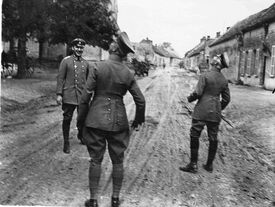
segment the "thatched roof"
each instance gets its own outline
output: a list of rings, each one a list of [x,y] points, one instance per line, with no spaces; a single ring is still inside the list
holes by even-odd
[[[180,59],[180,57],[176,54],[177,53],[170,50],[166,49],[162,46],[153,46],[153,49],[155,53],[159,55],[164,57],[168,57]]]
[[[261,27],[266,23],[275,22],[275,3],[270,6],[270,7],[259,12],[250,16],[247,18],[238,22],[230,28],[230,29],[217,39],[211,44],[209,45],[210,47],[221,43],[229,40],[235,38],[236,35]]]

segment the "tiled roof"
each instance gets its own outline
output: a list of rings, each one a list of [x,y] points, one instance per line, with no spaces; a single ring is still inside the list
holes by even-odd
[[[187,53],[187,57],[190,57],[200,54],[200,52],[204,50],[205,48],[206,47],[214,41],[213,39],[208,39],[210,40],[206,40],[201,42],[191,50]]]
[[[180,57],[176,54],[177,53],[170,50],[163,48],[165,47],[159,46],[153,46],[153,48],[154,52],[160,55],[160,56],[169,57],[176,58],[180,59]]]
[[[270,7],[259,12],[250,16],[247,18],[238,22],[230,28],[230,29],[217,39],[211,44],[210,43],[210,47],[226,41],[231,39],[235,38],[235,36],[243,32],[249,31],[255,28],[263,26],[263,24],[271,22],[275,22],[275,3],[270,6]]]

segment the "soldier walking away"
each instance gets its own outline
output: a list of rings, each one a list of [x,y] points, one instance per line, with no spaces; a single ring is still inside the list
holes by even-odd
[[[88,62],[82,58],[82,54],[86,43],[83,39],[79,38],[75,38],[71,43],[73,54],[64,58],[60,63],[59,70],[57,78],[57,90],[56,88],[57,99],[56,97],[57,104],[61,105],[62,103],[63,117],[62,128],[64,141],[63,152],[69,154],[70,152],[70,145],[69,138],[70,126],[74,111],[79,109],[78,105],[79,105],[80,98],[85,85],[88,74]],[[83,143],[82,138],[82,131],[79,124],[77,123],[78,132],[77,136],[81,143]]]
[[[135,118],[132,124],[132,128],[137,128],[145,121],[145,99],[136,82],[134,75],[126,65],[122,62],[129,53],[134,53],[133,49],[126,33],[122,32],[117,35],[116,40],[112,42],[109,48],[109,59],[96,63],[91,67],[85,90],[83,92],[81,99],[78,118],[78,121],[84,125],[83,132],[83,138],[90,156],[89,178],[90,198],[85,203],[85,207],[97,207],[98,188],[101,171],[101,165],[106,148],[106,144],[108,144],[108,150],[112,163],[112,179],[113,187],[111,203],[112,207],[119,207],[119,196],[122,185],[123,175],[124,170],[123,167],[124,153],[128,146],[130,136],[129,133],[129,125],[125,107],[123,101],[123,97],[128,90],[133,97],[136,107],[136,111]],[[93,99],[89,105],[89,101],[93,94]]]
[[[221,111],[229,104],[230,100],[230,91],[228,86],[228,82],[225,78],[221,72],[221,69],[228,68],[229,60],[227,54],[223,52],[223,54],[214,56],[211,62],[211,70],[208,72],[202,74],[199,78],[195,91],[187,97],[189,103],[198,100],[195,106],[194,111],[192,115],[192,125],[190,131],[190,150],[191,156],[190,163],[184,167],[180,167],[180,170],[187,172],[196,173],[198,170],[197,164],[198,158],[199,142],[199,138],[203,129],[206,124],[207,128],[207,132],[209,140],[208,159],[206,165],[203,165],[204,169],[209,172],[213,172],[213,161],[215,157],[218,145],[218,139],[217,137],[222,114],[221,115]]]

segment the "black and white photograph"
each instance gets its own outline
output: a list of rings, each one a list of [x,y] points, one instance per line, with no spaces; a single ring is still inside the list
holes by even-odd
[[[186,207],[275,207],[275,0],[61,0],[1,0],[1,17],[0,152],[0,207],[6,207]]]

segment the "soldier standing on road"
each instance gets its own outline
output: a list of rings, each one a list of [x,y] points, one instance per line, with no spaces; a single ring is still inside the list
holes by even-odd
[[[129,125],[125,107],[123,101],[123,97],[128,90],[133,97],[136,107],[136,111],[135,118],[132,124],[132,128],[137,128],[145,121],[145,99],[136,82],[134,75],[122,61],[130,52],[134,53],[133,49],[126,33],[122,31],[109,47],[109,59],[101,62],[95,63],[90,72],[85,89],[81,98],[80,108],[78,121],[83,123],[84,127],[83,134],[83,138],[91,158],[90,162],[89,175],[90,199],[85,202],[85,207],[97,207],[98,186],[101,173],[101,165],[106,148],[108,142],[108,149],[113,168],[112,173],[113,189],[111,203],[113,207],[119,207],[119,196],[123,178],[123,167],[124,153],[128,146],[129,140]],[[90,99],[93,94],[93,101],[89,104]]]
[[[64,141],[63,152],[68,154],[70,151],[69,133],[70,129],[70,125],[75,109],[78,111],[78,106],[82,92],[84,88],[88,74],[88,62],[82,58],[82,54],[86,43],[83,39],[79,38],[75,38],[71,43],[73,54],[66,57],[61,61],[57,78],[57,87],[56,91],[57,97],[57,102],[59,105],[62,104],[63,115],[63,119],[62,128]],[[77,122],[78,134],[78,138],[83,144],[82,137],[82,130]]]
[[[190,131],[190,139],[191,159],[189,164],[184,167],[180,167],[180,170],[188,172],[196,173],[198,169],[197,164],[198,158],[199,142],[199,138],[203,129],[206,124],[209,141],[209,145],[208,158],[206,165],[203,166],[206,171],[213,172],[213,161],[215,157],[218,145],[218,141],[217,136],[221,119],[221,111],[229,104],[230,100],[230,93],[227,81],[221,72],[221,69],[228,68],[229,61],[228,57],[226,53],[214,56],[211,62],[211,70],[201,75],[197,84],[195,91],[187,97],[189,103],[198,100],[195,106],[194,111],[192,115],[192,125]]]

